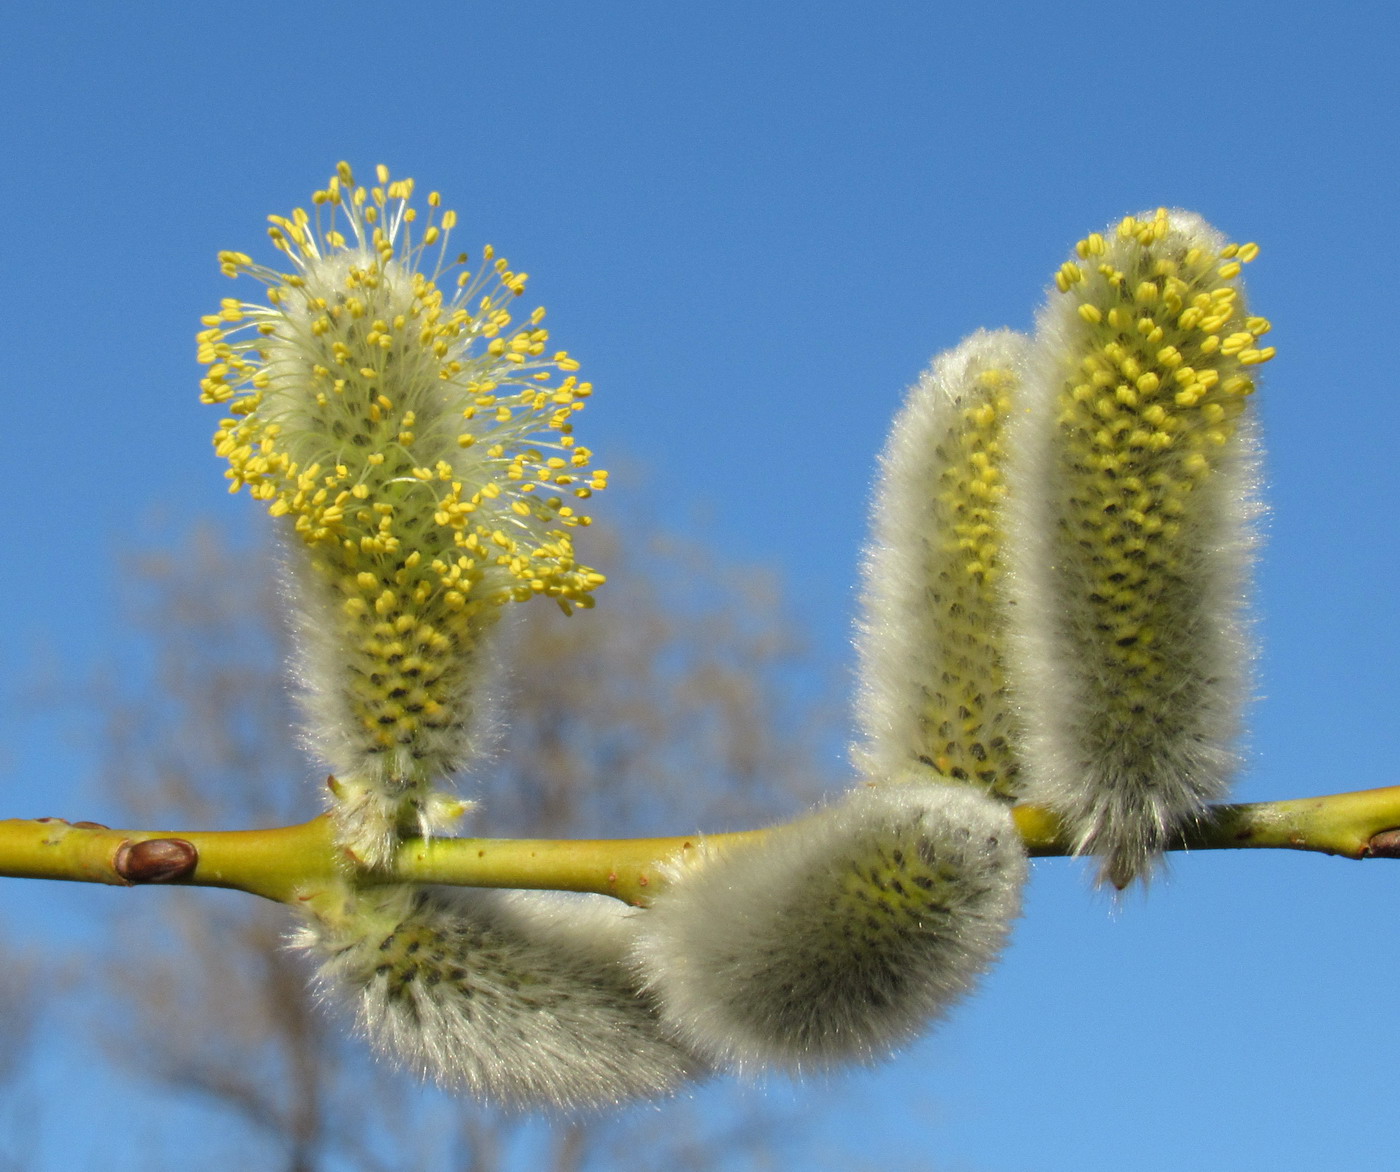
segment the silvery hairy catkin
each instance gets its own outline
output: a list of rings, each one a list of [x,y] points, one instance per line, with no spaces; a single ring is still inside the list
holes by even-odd
[[[1026,733],[1023,796],[1060,814],[1079,851],[1101,857],[1100,879],[1121,888],[1146,873],[1173,836],[1224,794],[1237,764],[1235,741],[1245,695],[1250,654],[1242,613],[1256,512],[1257,447],[1248,405],[1256,367],[1274,354],[1258,342],[1270,325],[1246,310],[1239,275],[1258,247],[1230,244],[1194,214],[1158,209],[1087,237],[1060,271],[1038,326],[1020,414],[1010,436],[1012,669]]]
[[[948,778],[1011,801],[1019,791],[1019,748],[1004,669],[1008,622],[1003,594],[1006,559],[1005,431],[1014,410],[1029,341],[1025,336],[1004,330],[976,332],[954,349],[938,357],[910,391],[881,458],[870,541],[866,551],[857,641],[861,683],[857,707],[862,736],[853,755],[862,774],[873,782],[894,777],[918,761]]]
[[[650,995],[640,990],[624,960],[636,931],[628,909],[607,897],[396,886],[344,895],[340,906],[321,906],[294,942],[319,962],[318,981],[326,1000],[349,1009],[376,1049],[391,1060],[440,1083],[507,1106],[597,1107],[668,1093],[700,1065],[662,1032]]]
[[[879,1057],[915,1036],[967,992],[1000,951],[1017,911],[1026,869],[1025,853],[1005,805],[965,787],[915,779],[879,786],[862,786],[810,817],[776,828],[755,842],[702,852],[697,860],[678,865],[651,908],[642,913],[635,954],[637,970],[657,999],[661,1016],[688,1048],[717,1063],[752,1072],[771,1067],[800,1071]]]

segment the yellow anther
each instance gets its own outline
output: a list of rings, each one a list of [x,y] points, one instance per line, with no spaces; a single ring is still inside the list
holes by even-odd
[[[1091,256],[1102,255],[1106,249],[1106,243],[1100,234],[1094,233],[1085,239],[1078,242],[1076,246],[1076,253],[1082,259],[1086,259]]]
[[[1061,292],[1067,292],[1071,287],[1084,279],[1083,271],[1078,265],[1072,262],[1066,262],[1055,275],[1056,283]]]

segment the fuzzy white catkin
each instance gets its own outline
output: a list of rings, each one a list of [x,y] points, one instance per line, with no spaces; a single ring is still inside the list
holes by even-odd
[[[233,251],[219,254],[224,271],[268,286],[259,303],[225,299],[198,336],[203,399],[226,407],[214,441],[234,490],[244,486],[276,516],[290,547],[285,562],[299,640],[297,674],[309,741],[337,779],[326,791],[341,846],[366,867],[385,867],[402,837],[443,831],[463,807],[450,796],[450,779],[480,757],[489,660],[482,643],[507,604],[546,596],[565,608],[589,606],[604,577],[578,561],[571,534],[589,521],[576,507],[607,482],[574,435],[574,417],[592,394],[567,351],[551,351],[542,307],[517,322],[513,305],[527,281],[488,247],[472,267],[446,243],[457,218],[431,193],[424,217],[412,205],[414,184],[377,167],[378,185],[360,186],[343,163],[306,210],[273,219],[270,235],[293,269],[283,273]]]
[[[551,893],[391,887],[350,896],[342,914],[323,915],[300,930],[293,943],[318,959],[318,982],[326,1000],[350,1007],[361,1030],[380,1054],[444,1085],[505,1106],[573,1109],[615,1105],[631,1099],[664,1095],[698,1072],[699,1063],[664,1034],[650,995],[639,989],[625,960],[636,929],[627,908],[608,898]]]
[[[1269,323],[1247,315],[1237,273],[1258,249],[1231,245],[1195,214],[1160,209],[1081,240],[1038,321],[1034,357],[1023,393],[1025,409],[1010,434],[1012,659],[1025,735],[1023,797],[1058,812],[1081,852],[1101,856],[1100,880],[1120,888],[1146,875],[1170,839],[1225,794],[1238,762],[1235,741],[1248,686],[1249,646],[1242,612],[1257,513],[1257,446],[1247,400],[1255,386],[1249,372],[1274,352],[1256,345]]]
[[[640,920],[635,966],[659,1000],[661,1015],[687,1045],[703,1056],[750,1072],[770,1067],[799,1071],[878,1057],[911,1038],[970,990],[1001,949],[1016,914],[1027,864],[1007,807],[965,787],[913,782],[859,788],[811,817],[773,830],[766,838],[682,865]]]
[[[919,761],[946,776],[1010,800],[1017,795],[1019,766],[1012,711],[1003,670],[1007,622],[1001,581],[1004,571],[1004,432],[1012,412],[1030,340],[1012,330],[977,331],[957,347],[939,356],[915,384],[896,418],[880,463],[870,542],[864,559],[861,615],[857,635],[861,683],[857,707],[862,736],[852,755],[864,776],[879,782]]]

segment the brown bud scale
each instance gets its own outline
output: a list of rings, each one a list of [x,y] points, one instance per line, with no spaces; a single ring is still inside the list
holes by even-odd
[[[113,868],[121,878],[133,884],[167,883],[189,878],[198,864],[198,852],[192,843],[178,838],[162,838],[133,843],[125,841],[117,850],[113,860]]]

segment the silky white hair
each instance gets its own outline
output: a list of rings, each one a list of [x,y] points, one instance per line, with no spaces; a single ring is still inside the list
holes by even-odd
[[[858,788],[811,817],[774,829],[762,841],[703,853],[698,862],[679,865],[651,908],[641,913],[633,967],[658,1002],[661,1015],[687,1046],[705,1057],[750,1073],[770,1066],[799,1071],[876,1058],[907,1041],[964,996],[999,953],[1017,911],[1027,865],[1021,842],[1006,806],[963,786],[915,782]]]
[[[666,1035],[654,1011],[653,996],[640,988],[625,960],[636,928],[625,905],[606,897],[444,888],[388,887],[349,895],[345,913],[309,921],[292,942],[318,960],[318,983],[324,999],[349,1008],[376,1050],[394,1062],[442,1084],[506,1106],[574,1108],[612,1106],[634,1098],[665,1095],[702,1070],[701,1064]]]
[[[889,779],[916,761],[1008,800],[1016,796],[1020,766],[1014,715],[1003,672],[1008,624],[1002,592],[1005,535],[1004,434],[1015,406],[1030,339],[1009,330],[978,331],[935,360],[909,391],[881,457],[869,541],[863,562],[861,611],[856,640],[860,669],[857,714],[862,735],[852,752],[859,771],[870,780]]]

